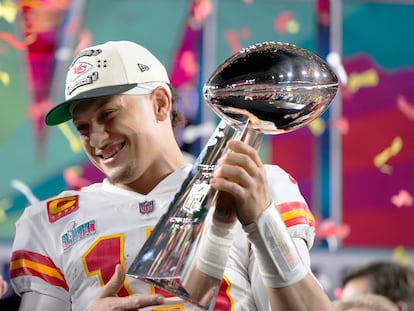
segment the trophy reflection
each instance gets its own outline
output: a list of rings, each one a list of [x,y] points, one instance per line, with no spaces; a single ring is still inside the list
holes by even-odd
[[[264,134],[277,134],[286,133],[303,127],[322,114],[329,106],[336,94],[339,86],[337,77],[327,64],[316,55],[302,48],[287,43],[263,42],[248,47],[230,57],[217,68],[204,85],[203,94],[205,101],[221,120],[198,157],[180,189],[176,194],[167,211],[159,221],[127,272],[129,276],[140,279],[167,291],[185,302],[189,302],[197,306],[202,310],[212,310],[222,280],[205,274],[199,288],[192,278],[199,274],[195,262],[199,244],[212,213],[217,192],[211,187],[209,182],[222,155],[227,152],[226,145],[229,140],[237,139],[245,141],[258,149]]]

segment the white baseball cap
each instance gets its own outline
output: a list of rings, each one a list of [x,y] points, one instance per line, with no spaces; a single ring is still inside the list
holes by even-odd
[[[143,84],[157,85],[157,83],[169,84],[170,82],[166,69],[160,61],[150,52],[145,48],[133,42],[127,41],[108,41],[108,42],[83,49],[75,58],[71,64],[67,73],[66,79],[65,98],[64,102],[53,107],[46,115],[45,119],[46,125],[57,125],[72,119],[71,106],[83,100],[97,97],[114,95],[126,92]]]

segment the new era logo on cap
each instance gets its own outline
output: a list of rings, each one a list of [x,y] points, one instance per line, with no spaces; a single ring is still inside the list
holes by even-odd
[[[141,71],[142,72],[148,71],[149,69],[149,67],[143,64],[138,63],[138,67]]]

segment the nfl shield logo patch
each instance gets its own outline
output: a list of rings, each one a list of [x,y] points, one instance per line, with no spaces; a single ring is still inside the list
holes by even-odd
[[[154,209],[154,202],[152,199],[151,201],[147,201],[141,202],[139,204],[139,210],[140,214],[147,214],[151,213]]]

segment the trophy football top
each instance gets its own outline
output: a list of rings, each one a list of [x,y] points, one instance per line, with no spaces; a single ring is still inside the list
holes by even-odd
[[[276,134],[288,132],[303,127],[319,116],[326,110],[336,94],[339,86],[337,77],[330,67],[321,58],[307,50],[288,43],[270,42],[264,42],[250,46],[231,56],[216,69],[204,85],[203,95],[206,102],[217,115],[230,123],[238,122],[247,116],[250,120],[250,126],[266,134]]]

